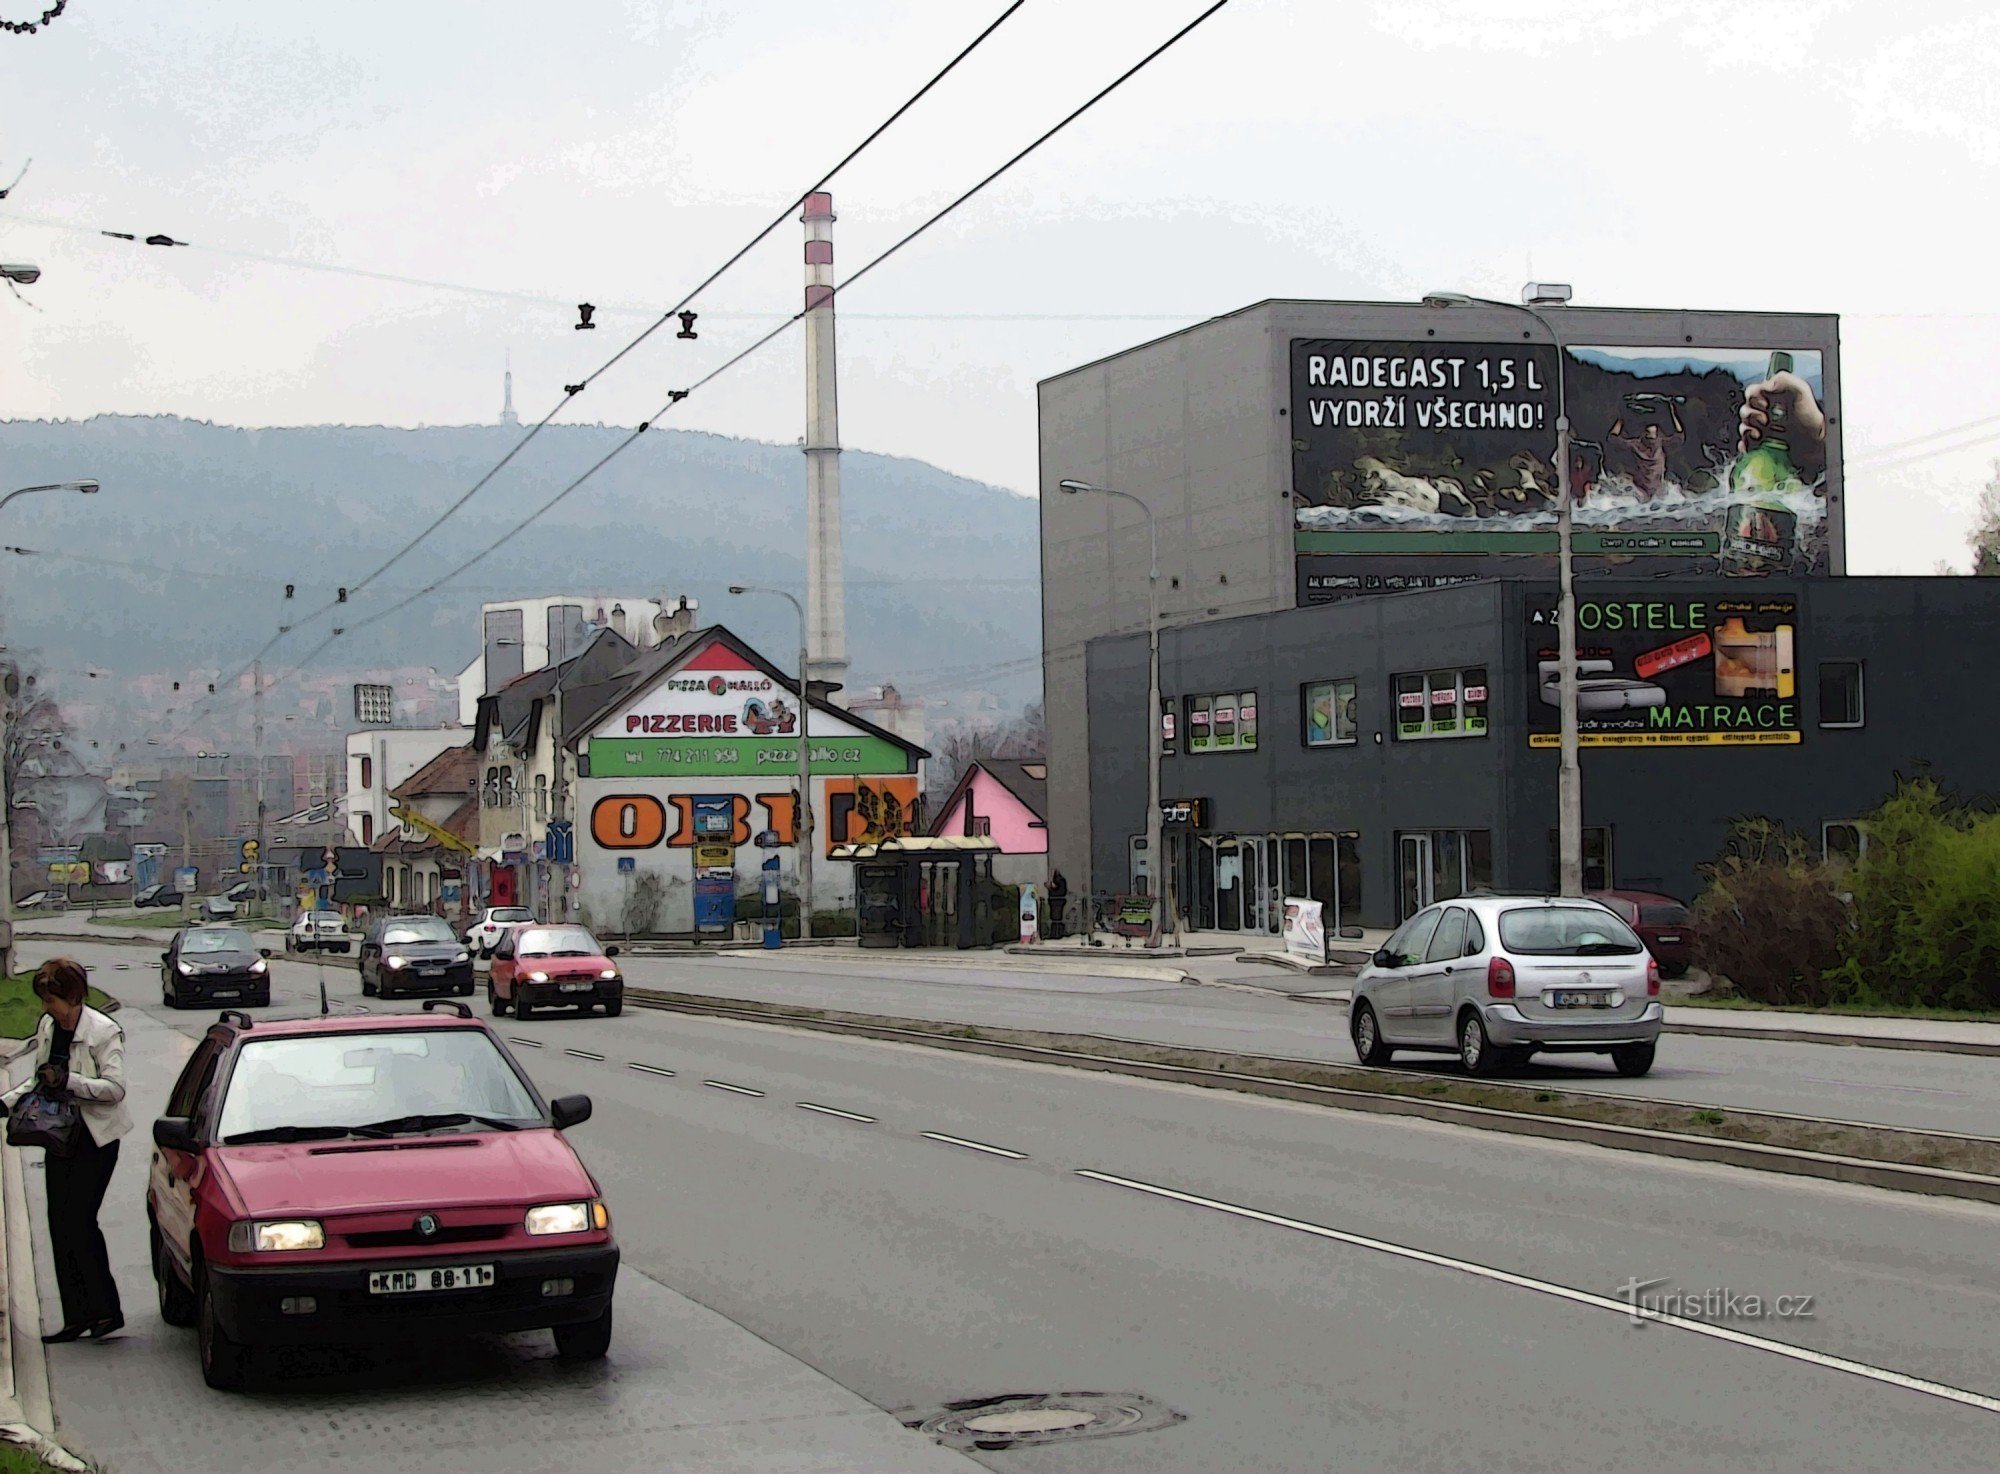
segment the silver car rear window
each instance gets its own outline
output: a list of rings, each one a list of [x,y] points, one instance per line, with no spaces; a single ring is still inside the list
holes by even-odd
[[[1499,930],[1502,949],[1509,954],[1555,956],[1622,955],[1639,953],[1645,949],[1636,934],[1618,917],[1598,906],[1548,906],[1509,909],[1500,915]]]

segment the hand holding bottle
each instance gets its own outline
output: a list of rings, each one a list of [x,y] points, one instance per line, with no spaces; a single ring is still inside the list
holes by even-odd
[[[1788,369],[1773,373],[1769,378],[1749,387],[1739,414],[1739,451],[1746,453],[1758,446],[1769,432],[1789,448],[1794,465],[1811,477],[1825,468],[1827,423],[1807,381]]]

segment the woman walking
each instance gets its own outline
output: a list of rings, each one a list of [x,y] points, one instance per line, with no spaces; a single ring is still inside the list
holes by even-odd
[[[80,1119],[71,1153],[65,1156],[52,1151],[47,1155],[45,1179],[48,1225],[63,1314],[62,1328],[41,1338],[50,1343],[108,1336],[123,1327],[122,1309],[97,1216],[118,1157],[119,1139],[132,1127],[124,1103],[123,1030],[113,1019],[87,1006],[88,986],[86,970],[71,958],[53,958],[41,965],[32,984],[45,1010],[36,1033],[35,1076],[0,1099],[10,1111],[17,1100],[38,1088],[74,1101]]]

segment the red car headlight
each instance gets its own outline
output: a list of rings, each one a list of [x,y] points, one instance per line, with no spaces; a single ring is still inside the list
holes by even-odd
[[[319,1221],[302,1219],[259,1222],[238,1222],[231,1225],[228,1236],[230,1251],[240,1253],[265,1252],[296,1252],[322,1249],[325,1243],[323,1228]]]
[[[609,1225],[608,1211],[600,1199],[537,1206],[526,1211],[524,1227],[530,1235],[543,1235],[577,1233],[607,1229]]]

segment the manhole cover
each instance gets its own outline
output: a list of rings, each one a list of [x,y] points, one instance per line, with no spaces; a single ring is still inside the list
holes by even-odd
[[[1095,1414],[1078,1409],[1055,1407],[1043,1407],[992,1413],[965,1419],[964,1426],[970,1431],[983,1434],[1006,1434],[1015,1435],[1065,1432],[1086,1426],[1096,1421]]]
[[[934,1409],[905,1409],[896,1414],[905,1425],[959,1451],[998,1450],[1122,1434],[1152,1431],[1183,1421],[1184,1416],[1147,1397],[1135,1393],[1059,1392],[1042,1394],[1011,1394],[953,1402]]]

